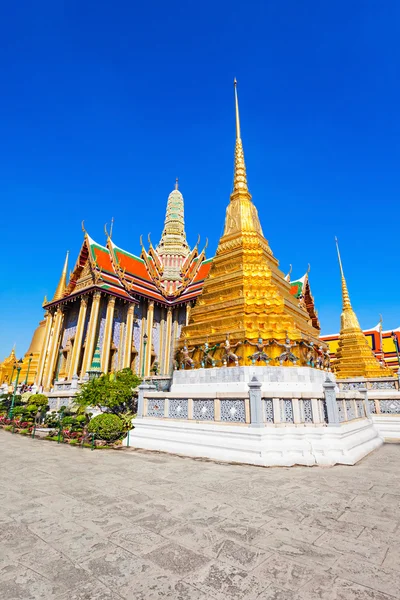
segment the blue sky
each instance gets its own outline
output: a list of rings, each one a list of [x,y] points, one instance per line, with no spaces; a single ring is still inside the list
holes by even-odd
[[[386,330],[399,326],[399,194],[400,190],[399,45],[400,3],[395,0],[373,1],[300,2],[292,0],[231,1],[107,2],[43,0],[3,4],[0,25],[1,62],[0,127],[1,266],[0,275],[0,360],[17,343],[17,354],[24,354],[42,313],[42,296],[53,294],[68,248],[73,266],[82,241],[81,219],[92,237],[104,244],[104,223],[115,217],[114,242],[139,254],[139,235],[150,233],[156,243],[162,230],[167,197],[178,175],[185,201],[188,242],[209,238],[208,256],[213,254],[223,229],[224,215],[232,184],[234,137],[233,77],[238,78],[242,131],[249,185],[265,234],[284,272],[293,264],[293,276],[301,276],[311,263],[311,283],[324,334],[338,331],[341,307],[340,281],[333,236],[338,235],[352,302],[363,328],[374,326],[382,313]]]

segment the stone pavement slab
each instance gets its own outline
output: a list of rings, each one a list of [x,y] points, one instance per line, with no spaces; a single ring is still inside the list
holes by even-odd
[[[400,445],[385,445],[354,467],[338,466],[331,468],[261,468],[243,465],[225,464],[141,451],[90,451],[23,437],[0,430],[0,599],[88,600],[373,600],[400,600]]]

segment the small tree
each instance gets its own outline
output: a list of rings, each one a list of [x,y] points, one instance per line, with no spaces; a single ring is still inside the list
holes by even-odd
[[[101,439],[110,442],[112,442],[118,439],[124,431],[124,424],[121,418],[114,414],[101,414],[93,418],[88,425],[88,433],[94,433]]]
[[[89,407],[96,407],[102,412],[112,413],[123,418],[129,413],[133,414],[134,404],[133,400],[134,390],[141,382],[140,378],[132,373],[131,369],[127,368],[116,373],[103,375],[98,378],[90,380],[83,384],[79,392],[74,399],[75,407],[79,409],[85,409]]]

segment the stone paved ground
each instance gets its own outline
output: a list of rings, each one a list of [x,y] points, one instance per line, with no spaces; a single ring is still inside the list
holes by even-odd
[[[273,600],[388,600],[400,597],[400,445],[387,445],[354,467],[264,469],[250,466],[228,465],[152,453],[84,450],[26,438],[0,430],[0,598],[79,600],[133,599],[218,600],[244,599]]]

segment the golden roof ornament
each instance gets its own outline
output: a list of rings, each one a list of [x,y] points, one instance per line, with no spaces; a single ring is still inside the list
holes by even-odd
[[[67,277],[68,263],[69,251],[67,251],[65,260],[64,265],[61,276],[54,295],[52,301],[53,302],[62,299],[63,296],[66,289],[67,283],[66,279]]]

